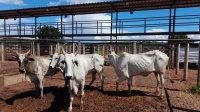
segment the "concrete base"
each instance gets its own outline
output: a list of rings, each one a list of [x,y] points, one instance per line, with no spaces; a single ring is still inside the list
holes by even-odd
[[[19,83],[20,82],[25,81],[25,74],[7,74],[5,75],[0,75],[0,87],[5,86],[6,86]]]

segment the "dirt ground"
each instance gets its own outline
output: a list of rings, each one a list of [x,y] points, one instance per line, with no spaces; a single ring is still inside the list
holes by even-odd
[[[104,92],[100,92],[100,81],[97,75],[97,79],[92,86],[91,88],[87,87],[91,80],[91,74],[86,77],[85,95],[84,104],[84,108],[83,112],[173,112],[185,112],[189,111],[200,112],[200,96],[191,94],[187,92],[187,89],[191,87],[196,85],[197,70],[189,70],[188,75],[188,81],[182,81],[183,74],[183,70],[181,69],[178,75],[175,75],[175,70],[170,70],[171,77],[176,81],[172,84],[169,80],[166,80],[165,85],[165,94],[163,99],[159,99],[154,93],[156,88],[156,80],[154,75],[152,74],[146,77],[140,76],[136,76],[136,84],[132,88],[132,94],[129,96],[126,95],[128,94],[126,81],[120,84],[120,93],[117,95],[115,91],[115,82],[117,78],[113,68],[109,66],[106,66],[104,72],[105,78],[106,76],[105,83]],[[47,76],[44,81],[44,97],[40,99],[34,96],[35,93],[33,84],[27,81],[5,87],[0,87],[0,112],[54,112],[67,111],[69,104],[69,95],[66,88],[64,88],[64,82],[62,74],[60,73],[53,76]],[[7,61],[0,64],[0,75],[18,72],[18,65],[16,61]],[[73,103],[73,112],[80,112],[79,106],[80,102],[80,97],[76,96]],[[167,79],[168,75],[165,76]]]

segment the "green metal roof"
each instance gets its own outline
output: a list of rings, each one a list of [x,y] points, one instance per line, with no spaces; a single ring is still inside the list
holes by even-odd
[[[22,9],[4,10],[0,11],[0,19],[15,18],[38,17],[47,16],[72,15],[89,14],[104,13],[117,12],[136,11],[144,10],[163,9],[178,8],[191,7],[195,7],[200,6],[200,0],[121,0],[119,1],[102,2],[92,3],[76,4],[68,5],[52,6],[46,7],[28,8]]]

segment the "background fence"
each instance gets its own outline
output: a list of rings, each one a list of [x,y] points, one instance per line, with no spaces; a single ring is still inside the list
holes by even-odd
[[[184,75],[183,79],[187,81],[188,71],[188,67],[192,67],[197,70],[199,63],[199,50],[200,44],[197,42],[183,41],[185,42],[166,42],[147,41],[148,40],[143,41],[139,41],[125,42],[121,41],[117,43],[104,42],[102,43],[91,43],[79,42],[71,43],[73,42],[68,42],[58,41],[51,44],[42,44],[35,40],[3,40],[5,41],[1,41],[0,53],[1,63],[5,60],[12,60],[15,53],[17,51],[22,53],[31,50],[31,54],[41,56],[47,56],[51,55],[56,52],[61,52],[61,48],[63,47],[64,48],[66,52],[70,53],[77,52],[83,54],[89,54],[96,53],[101,55],[104,56],[105,60],[107,60],[107,58],[109,51],[115,50],[117,54],[121,54],[123,52],[127,52],[133,54],[146,52],[152,50],[159,50],[165,53],[170,57],[170,61],[169,62],[170,68],[176,68],[176,72],[178,75],[179,71],[180,66],[184,69]]]

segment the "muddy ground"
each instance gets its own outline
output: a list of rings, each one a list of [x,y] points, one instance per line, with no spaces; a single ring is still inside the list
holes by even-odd
[[[97,79],[92,86],[91,88],[87,87],[91,80],[91,75],[89,75],[85,78],[87,79],[85,89],[84,109],[83,112],[154,112],[187,111],[200,111],[199,107],[193,108],[191,103],[191,107],[184,106],[192,102],[196,104],[195,100],[190,100],[191,97],[195,97],[196,100],[200,98],[198,95],[194,95],[187,92],[187,89],[191,87],[196,85],[197,70],[189,70],[189,75],[187,81],[181,81],[183,76],[183,70],[181,69],[178,75],[175,75],[175,70],[171,69],[170,71],[171,77],[175,80],[175,84],[171,84],[169,80],[166,80],[165,85],[165,94],[162,100],[154,94],[156,85],[156,80],[153,73],[146,77],[140,76],[136,76],[136,84],[132,88],[132,94],[129,96],[126,95],[128,94],[126,81],[120,84],[120,93],[117,95],[115,91],[115,82],[117,78],[113,68],[109,66],[106,66],[104,72],[105,78],[106,76],[105,83],[104,92],[100,91],[100,81],[97,75]],[[40,99],[35,97],[34,85],[27,81],[5,87],[0,87],[0,112],[54,112],[67,111],[69,104],[69,95],[67,90],[64,86],[63,74],[59,73],[53,76],[49,76],[45,77],[44,84],[44,97]],[[16,61],[7,61],[3,63],[0,63],[0,75],[18,72],[18,66]],[[73,103],[73,112],[80,112],[79,106],[80,102],[79,96],[76,96]],[[175,98],[176,93],[186,94],[191,96],[185,100],[190,102],[182,102],[181,106],[177,105],[177,101],[178,102],[184,98],[177,96]],[[165,78],[169,77],[166,74]]]

